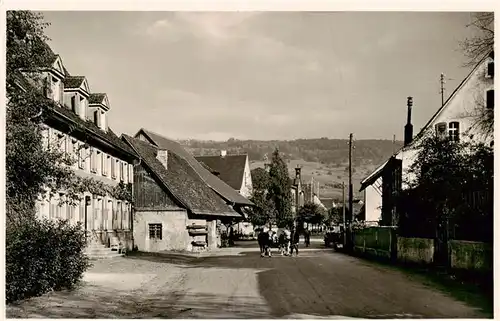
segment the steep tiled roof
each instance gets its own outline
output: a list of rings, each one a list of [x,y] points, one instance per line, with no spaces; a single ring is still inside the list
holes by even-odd
[[[239,191],[242,185],[244,172],[246,163],[247,155],[228,155],[224,156],[199,156],[195,159],[205,164],[209,167],[215,170],[221,174],[218,177],[234,189]]]
[[[105,93],[91,93],[89,97],[89,104],[97,104],[102,103],[106,95]]]
[[[79,116],[69,109],[55,103],[50,107],[48,107],[46,111],[51,115],[58,115],[65,119],[83,128],[92,134],[104,140],[116,148],[118,148],[133,156],[137,157],[136,153],[126,144],[108,127],[108,131],[104,131],[97,126],[91,121],[87,121],[80,118]],[[19,79],[19,84],[26,90],[38,91],[41,94],[40,90],[28,81],[25,76],[20,73],[16,73],[16,78]]]
[[[168,152],[166,169],[156,157],[158,149],[149,143],[131,137],[127,135],[122,135],[122,139],[126,142],[138,153],[142,160],[142,163],[150,169],[165,188],[184,206],[194,214],[207,215],[213,215],[229,217],[240,217],[242,216],[225,203],[223,199],[216,193],[203,181],[185,159],[170,151]]]
[[[80,88],[83,83],[85,79],[85,77],[81,76],[66,76],[63,81],[65,89],[66,88]]]
[[[241,195],[228,185],[214,175],[198,162],[193,155],[188,152],[178,143],[153,132],[142,129],[136,134],[136,136],[142,133],[148,137],[157,147],[171,151],[186,160],[189,164],[200,176],[205,182],[210,187],[227,201],[233,203],[243,206],[250,206],[254,204]]]

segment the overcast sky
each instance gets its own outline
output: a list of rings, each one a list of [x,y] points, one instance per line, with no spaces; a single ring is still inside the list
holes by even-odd
[[[459,42],[472,33],[466,26],[471,20],[470,13],[322,12],[315,13],[283,12],[198,13],[194,12],[44,12],[45,19],[52,24],[47,30],[54,51],[60,54],[66,67],[72,75],[87,76],[91,92],[107,92],[110,102],[109,124],[116,132],[132,134],[143,127],[176,139],[187,138],[225,140],[231,137],[242,139],[287,139],[320,137],[347,138],[351,131],[356,138],[392,139],[393,134],[402,140],[406,114],[406,96],[414,96],[413,120],[415,131],[420,129],[440,105],[439,76],[442,71],[448,77],[446,87],[449,94],[470,70],[462,67],[465,59],[459,48]]]

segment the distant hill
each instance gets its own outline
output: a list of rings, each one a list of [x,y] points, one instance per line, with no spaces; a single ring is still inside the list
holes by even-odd
[[[248,154],[252,169],[258,167],[264,167],[264,160],[267,154],[269,158],[276,147],[283,153],[288,165],[290,175],[294,175],[294,168],[298,165],[302,165],[302,176],[304,181],[309,182],[313,176],[316,182],[320,182],[321,190],[320,197],[332,197],[340,200],[342,194],[341,185],[343,180],[347,185],[348,175],[347,169],[348,163],[348,139],[336,139],[320,138],[318,139],[302,139],[283,141],[274,140],[270,141],[244,140],[230,139],[224,142],[216,141],[183,140],[179,142],[188,150],[195,155],[218,155],[221,150],[226,150],[228,154]],[[362,197],[356,192],[359,188],[359,182],[392,155],[394,150],[399,149],[404,143],[400,141],[393,142],[390,140],[355,140],[353,154],[353,181],[355,196]]]

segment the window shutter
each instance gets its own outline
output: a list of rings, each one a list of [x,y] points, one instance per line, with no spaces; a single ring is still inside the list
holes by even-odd
[[[132,164],[128,164],[128,177],[129,183],[133,183],[134,182],[133,171],[133,166]]]

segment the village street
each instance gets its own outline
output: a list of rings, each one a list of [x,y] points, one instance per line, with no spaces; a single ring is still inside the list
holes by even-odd
[[[366,318],[430,318],[462,318],[485,317],[481,312],[438,291],[422,284],[421,280],[408,277],[403,272],[325,249],[319,240],[315,240],[310,248],[302,251],[299,257],[284,257],[260,258],[255,242],[240,242],[235,248],[223,249],[216,255],[201,257],[191,257],[179,254],[149,255],[144,254],[94,262],[94,266],[85,274],[83,286],[76,291],[50,293],[42,297],[29,299],[20,304],[7,306],[7,317],[70,318],[304,318],[330,318],[343,317]]]

